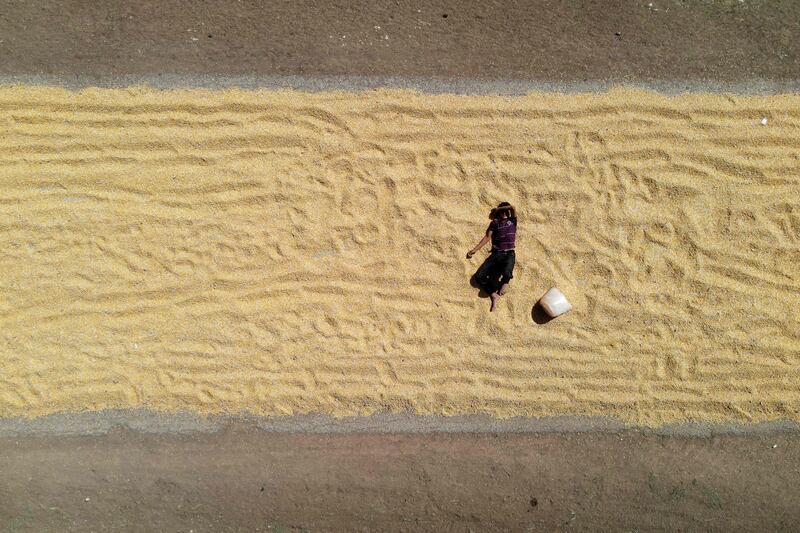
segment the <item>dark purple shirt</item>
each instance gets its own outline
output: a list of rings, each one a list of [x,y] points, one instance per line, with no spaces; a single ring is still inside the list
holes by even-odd
[[[517,224],[516,218],[508,218],[506,219],[494,219],[488,226],[487,231],[491,230],[492,234],[492,251],[502,251],[513,250],[515,247],[515,239]]]

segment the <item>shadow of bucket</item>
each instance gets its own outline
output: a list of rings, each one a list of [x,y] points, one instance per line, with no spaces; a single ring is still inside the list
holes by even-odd
[[[554,318],[547,314],[547,313],[539,302],[538,302],[533,306],[531,314],[533,321],[537,324],[542,325],[547,323],[553,320]]]

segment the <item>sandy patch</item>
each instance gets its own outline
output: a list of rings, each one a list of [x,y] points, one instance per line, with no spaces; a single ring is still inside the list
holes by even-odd
[[[409,92],[325,93],[208,91],[88,90],[77,93],[59,89],[18,87],[0,89],[0,273],[0,416],[34,416],[61,411],[145,407],[166,411],[359,414],[388,410],[435,414],[488,413],[495,416],[606,415],[649,425],[685,420],[728,421],[800,420],[800,97],[665,96],[624,90],[595,95],[503,97],[429,96]],[[485,255],[463,258],[486,228],[488,208],[502,199],[516,204],[521,219],[513,289],[494,314],[467,281]],[[555,284],[576,306],[570,314],[543,325],[532,320],[532,304]]]

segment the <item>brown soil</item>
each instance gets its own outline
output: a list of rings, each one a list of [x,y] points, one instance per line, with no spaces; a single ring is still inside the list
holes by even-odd
[[[0,531],[282,531],[295,530],[326,531],[425,531],[562,530],[771,531],[792,530],[800,520],[800,436],[791,433],[712,437],[705,439],[644,435],[640,433],[395,435],[291,435],[230,428],[218,434],[159,435],[119,432],[100,437],[24,437],[0,439]]]

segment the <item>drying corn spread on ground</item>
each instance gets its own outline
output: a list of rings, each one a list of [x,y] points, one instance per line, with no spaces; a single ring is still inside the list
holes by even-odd
[[[800,96],[734,97],[703,94],[669,97],[627,89],[592,95],[532,94],[524,97],[434,96],[402,91],[379,91],[356,94],[218,90],[65,90],[28,86],[0,88],[0,272],[0,416],[35,416],[54,412],[128,407],[269,415],[313,412],[347,416],[388,410],[435,414],[488,413],[495,416],[606,415],[647,426],[687,420],[748,422],[800,416]],[[506,199],[518,209],[517,263],[511,290],[494,314],[467,281],[484,257],[463,258],[486,229],[488,209]],[[554,284],[573,302],[574,311],[543,326],[532,321],[532,304]]]

